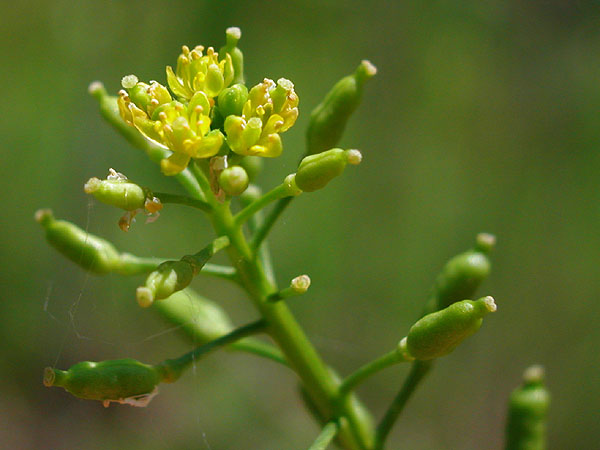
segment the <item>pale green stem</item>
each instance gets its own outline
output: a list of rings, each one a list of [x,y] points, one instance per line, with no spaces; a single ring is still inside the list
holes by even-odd
[[[203,356],[222,347],[233,343],[245,337],[264,331],[266,327],[266,322],[262,319],[236,329],[231,332],[205,344],[200,346],[176,359],[168,359],[159,365],[169,369],[174,375],[176,380],[180,376],[182,372],[188,368],[197,360]]]
[[[292,287],[288,287],[268,296],[267,299],[268,302],[277,302],[285,299],[304,294],[306,292],[299,292]]]
[[[294,198],[293,196],[280,198],[277,202],[265,217],[261,224],[256,229],[253,233],[250,244],[251,248],[256,249],[260,247],[276,221]]]
[[[423,379],[432,367],[433,361],[415,361],[412,366],[409,374],[400,390],[393,400],[379,424],[377,428],[375,444],[374,450],[379,450],[383,449],[386,440],[393,426],[399,417],[412,394]]]
[[[284,183],[274,188],[250,204],[235,216],[235,223],[237,226],[241,225],[258,211],[259,211],[272,202],[281,198],[287,197],[291,195],[289,186]]]
[[[313,443],[308,450],[325,450],[331,443],[335,437],[339,430],[339,426],[337,422],[333,421],[326,424],[321,431],[319,435]]]
[[[380,371],[386,368],[401,362],[405,362],[412,361],[412,359],[408,359],[404,354],[395,349],[387,353],[363,366],[344,379],[339,388],[339,392],[340,396],[344,396],[352,391],[365,380]]]
[[[161,203],[166,204],[177,204],[189,206],[196,208],[208,213],[210,212],[210,207],[207,203],[202,200],[196,198],[192,198],[185,196],[166,193],[156,192],[152,192],[152,195],[160,199]]]

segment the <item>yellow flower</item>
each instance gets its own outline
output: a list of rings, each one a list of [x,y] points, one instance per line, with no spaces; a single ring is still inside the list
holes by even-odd
[[[267,157],[276,157],[280,155],[282,150],[282,144],[279,134],[288,130],[295,122],[298,116],[298,107],[299,99],[294,90],[293,82],[281,77],[276,84],[273,80],[267,79],[252,88],[248,95],[248,99],[244,105],[241,116],[230,115],[225,119],[224,127],[228,144],[234,152],[243,155],[253,155]]]
[[[231,57],[227,52],[220,62],[217,54],[211,46],[207,50],[206,55],[203,55],[204,46],[196,46],[192,51],[186,46],[182,46],[182,52],[178,58],[175,73],[170,65],[166,67],[167,80],[169,87],[174,94],[181,99],[190,100],[196,92],[202,91],[211,99],[217,96],[226,87],[230,85],[234,77],[234,70]]]
[[[118,104],[121,115],[126,122],[134,126],[148,139],[173,151],[171,157],[161,160],[161,169],[165,175],[175,175],[186,168],[191,158],[207,158],[217,154],[223,142],[224,136],[219,130],[210,131],[211,120],[209,116],[211,106],[208,96],[200,90],[194,94],[187,105],[172,99],[166,88],[158,83],[152,81],[150,85],[139,82],[134,76],[124,77],[123,86],[128,89],[119,92]]]

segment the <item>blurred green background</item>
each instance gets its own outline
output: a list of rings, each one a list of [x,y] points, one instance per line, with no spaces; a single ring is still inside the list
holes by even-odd
[[[89,276],[47,246],[32,214],[40,207],[52,207],[56,214],[111,240],[121,249],[142,255],[173,257],[199,249],[212,235],[202,215],[179,207],[168,208],[153,225],[139,220],[126,235],[115,226],[120,212],[87,199],[81,186],[90,176],[104,176],[110,166],[153,188],[175,192],[178,187],[104,124],[86,87],[97,78],[115,93],[124,74],[164,81],[164,65],[174,64],[182,43],[221,46],[227,26],[241,26],[248,83],[284,76],[293,80],[300,98],[300,119],[284,137],[285,155],[267,163],[260,182],[269,188],[293,170],[303,150],[303,136],[309,113],[336,80],[353,70],[363,57],[370,59],[379,69],[341,143],[364,151],[363,165],[351,168],[323,191],[298,198],[275,229],[270,240],[280,283],[307,272],[314,282],[308,294],[290,305],[325,358],[344,374],[390,348],[403,336],[421,309],[436,274],[449,257],[471,246],[476,232],[489,231],[498,235],[493,274],[480,293],[494,295],[500,308],[478,334],[441,362],[413,399],[391,436],[390,449],[501,449],[506,398],[529,363],[544,363],[553,397],[550,419],[549,449],[597,449],[600,418],[599,352],[600,156],[600,12],[597,1],[437,1],[415,2],[324,0],[311,2],[153,1],[27,1],[2,5],[2,79],[5,111],[0,122],[1,175],[4,209],[0,223],[1,345],[0,447],[32,449],[305,449],[319,431],[298,400],[295,377],[277,365],[251,356],[221,352],[204,360],[174,385],[166,385],[148,408],[109,407],[76,399],[59,389],[46,389],[41,382],[43,366],[67,367],[76,361],[132,357],[153,363],[189,350],[189,342],[134,302],[134,291],[141,279]],[[402,381],[407,368],[397,366],[382,373],[359,389],[363,399],[380,416]],[[221,302],[238,324],[256,317],[240,291],[201,277],[194,282],[199,291]]]

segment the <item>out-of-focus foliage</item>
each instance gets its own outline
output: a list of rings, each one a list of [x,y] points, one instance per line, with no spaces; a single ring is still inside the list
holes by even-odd
[[[302,100],[297,125],[283,136],[284,155],[266,163],[260,182],[271,186],[294,169],[305,148],[303,133],[311,110],[334,83],[367,57],[378,67],[378,74],[366,87],[364,100],[341,141],[361,149],[365,159],[358,169],[332,182],[321,195],[298,198],[276,230],[270,243],[283,283],[300,273],[309,273],[313,283],[308,296],[291,304],[324,356],[345,373],[395,344],[419,314],[437,272],[448,258],[468,247],[479,230],[498,235],[493,272],[481,293],[494,295],[500,308],[479,335],[442,361],[414,398],[392,435],[391,448],[430,449],[501,448],[506,398],[528,364],[543,363],[553,398],[549,424],[549,448],[592,448],[597,442],[598,383],[600,211],[600,35],[598,2],[455,1],[413,2],[334,0],[308,2],[156,1],[27,1],[1,6],[3,38],[0,42],[4,112],[0,125],[3,218],[0,222],[2,374],[0,443],[8,448],[121,448],[292,449],[307,447],[318,431],[302,409],[292,377],[280,367],[249,356],[225,353],[205,359],[176,385],[167,386],[146,410],[121,406],[106,409],[41,385],[43,366],[128,357],[156,363],[191,348],[180,336],[137,306],[134,294],[138,279],[88,276],[47,246],[32,213],[50,205],[58,215],[113,241],[122,250],[148,256],[178,257],[206,241],[210,233],[200,214],[171,207],[154,224],[135,223],[127,234],[117,229],[118,212],[84,196],[83,183],[111,167],[157,190],[175,191],[173,180],[154,181],[159,169],[117,136],[100,118],[95,101],[85,93],[88,83],[99,78],[115,94],[122,76],[131,73],[164,83],[163,71],[184,44],[222,45],[225,27],[240,26],[248,84],[253,85],[263,77],[292,79]],[[209,297],[229,298],[222,304],[240,324],[256,316],[239,291],[201,277],[193,285]],[[362,397],[380,414],[401,383],[405,368],[392,368],[361,389]]]

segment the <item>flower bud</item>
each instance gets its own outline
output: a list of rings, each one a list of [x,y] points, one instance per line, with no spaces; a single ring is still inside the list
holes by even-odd
[[[412,326],[405,341],[408,354],[418,360],[427,360],[441,357],[451,352],[465,339],[476,332],[482,324],[482,318],[489,313],[496,311],[496,305],[492,297],[488,296],[475,301],[467,300],[457,302],[442,310],[426,315]]]
[[[354,73],[345,77],[338,81],[320,104],[312,111],[307,131],[307,155],[315,154],[336,146],[340,140],[348,120],[359,104],[362,96],[363,86],[366,81],[376,74],[376,68],[370,62],[365,60],[358,67]]]
[[[297,186],[302,190],[306,192],[311,192],[322,188],[334,178],[342,173],[347,163],[356,164],[360,163],[361,155],[357,150],[332,149],[327,151],[306,157],[302,160],[298,168],[295,179]]]
[[[442,309],[457,301],[472,297],[479,286],[489,275],[491,270],[491,264],[488,255],[494,246],[495,240],[495,236],[485,233],[481,233],[477,236],[475,248],[454,257],[448,261],[437,278],[434,285],[433,294],[434,298],[430,307],[432,311]]]
[[[133,359],[121,359],[98,362],[79,362],[66,371],[47,367],[44,371],[43,384],[48,387],[54,386],[62,387],[76,397],[85,399],[102,401],[106,408],[110,402],[126,403],[135,406],[145,406],[157,392],[157,386],[163,379],[162,370],[150,365],[144,364]]]
[[[239,166],[230,166],[222,171],[219,176],[219,184],[225,193],[231,196],[237,196],[244,192],[248,186],[249,182],[249,177],[243,167]]]
[[[243,58],[243,52],[236,46],[241,36],[241,30],[236,27],[231,27],[226,29],[226,45],[219,50],[219,59],[222,60],[227,53],[231,59],[233,67],[233,83],[244,83]]]
[[[223,118],[226,118],[231,115],[241,116],[243,107],[248,98],[248,90],[244,84],[236,84],[221,91],[218,97],[218,109]]]
[[[47,241],[62,254],[78,265],[89,271],[101,274],[119,270],[121,265],[120,254],[110,242],[89,233],[69,222],[60,220],[55,220],[51,210],[47,209],[37,210],[35,217],[36,221],[44,227]]]
[[[532,366],[527,369],[523,376],[523,384],[512,392],[509,401],[506,429],[506,441],[505,450],[546,450],[546,418],[550,400],[550,396],[544,384],[544,369],[540,366]]]
[[[123,175],[117,172],[113,169],[110,169],[108,178],[103,180],[93,177],[84,185],[84,189],[87,194],[91,194],[98,200],[106,204],[131,211],[144,208],[147,196],[147,192],[142,188],[136,184],[131,182]]]
[[[259,174],[262,169],[263,165],[263,159],[257,156],[246,156],[240,161],[239,165],[243,167],[246,171],[251,182],[254,181]]]

